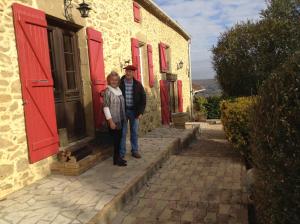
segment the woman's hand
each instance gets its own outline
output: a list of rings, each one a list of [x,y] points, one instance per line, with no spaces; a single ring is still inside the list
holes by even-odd
[[[109,125],[112,130],[115,130],[116,129],[116,125],[113,121],[112,118],[109,122]]]
[[[99,92],[100,97],[104,97],[105,93],[105,89]]]

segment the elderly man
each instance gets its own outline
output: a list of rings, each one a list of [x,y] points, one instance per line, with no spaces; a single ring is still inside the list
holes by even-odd
[[[123,69],[125,69],[125,75],[121,79],[120,88],[122,92],[125,99],[126,120],[123,126],[121,143],[120,148],[120,155],[123,159],[126,154],[126,140],[128,121],[130,126],[130,132],[131,152],[132,156],[136,158],[142,158],[139,152],[138,141],[138,128],[139,120],[144,112],[146,104],[146,96],[145,91],[141,83],[134,78],[134,74],[137,68],[133,65],[129,65]]]

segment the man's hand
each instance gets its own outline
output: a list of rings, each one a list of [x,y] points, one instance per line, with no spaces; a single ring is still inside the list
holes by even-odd
[[[136,118],[141,119],[143,115],[141,114]]]
[[[116,125],[112,120],[112,118],[109,122],[109,125],[112,130],[115,130],[116,129]]]

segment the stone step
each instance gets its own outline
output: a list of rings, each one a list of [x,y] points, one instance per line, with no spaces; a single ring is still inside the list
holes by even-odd
[[[121,191],[108,203],[87,223],[90,224],[109,224],[117,214],[120,210],[121,211],[125,204],[129,202],[149,180],[157,170],[159,170],[164,162],[173,154],[178,154],[184,147],[188,146],[191,141],[196,138],[196,136],[199,131],[199,126],[187,131],[178,129],[158,128],[147,134],[144,138],[140,139],[140,142],[144,141],[148,141],[152,139],[173,139],[164,151],[152,162]]]

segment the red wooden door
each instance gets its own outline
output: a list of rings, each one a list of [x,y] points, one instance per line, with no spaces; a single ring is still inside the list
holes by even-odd
[[[29,152],[30,163],[34,163],[58,152],[59,144],[57,130],[55,109],[54,105],[53,80],[51,75],[49,51],[47,35],[47,25],[45,13],[39,10],[33,9],[16,3],[12,5],[13,9],[14,23],[18,55],[20,73],[20,77],[22,86],[22,96],[24,103],[24,109],[26,126],[26,130]]]
[[[178,110],[179,112],[183,112],[183,103],[182,88],[182,81],[180,80],[177,81],[178,97]]]
[[[140,60],[139,45],[139,41],[137,39],[133,38],[131,39],[132,55],[132,63],[137,69],[134,76],[136,80],[141,81],[141,71]]]
[[[170,123],[170,109],[169,104],[170,100],[169,93],[169,86],[167,81],[165,80],[160,80],[160,88],[161,104],[161,108],[162,124],[167,125]]]
[[[105,123],[105,119],[103,111],[103,97],[101,93],[106,87],[105,72],[104,68],[103,45],[102,33],[98,31],[91,28],[87,28],[88,43],[89,55],[90,69],[90,73],[92,88],[93,106],[95,126],[98,129],[102,127]]]

